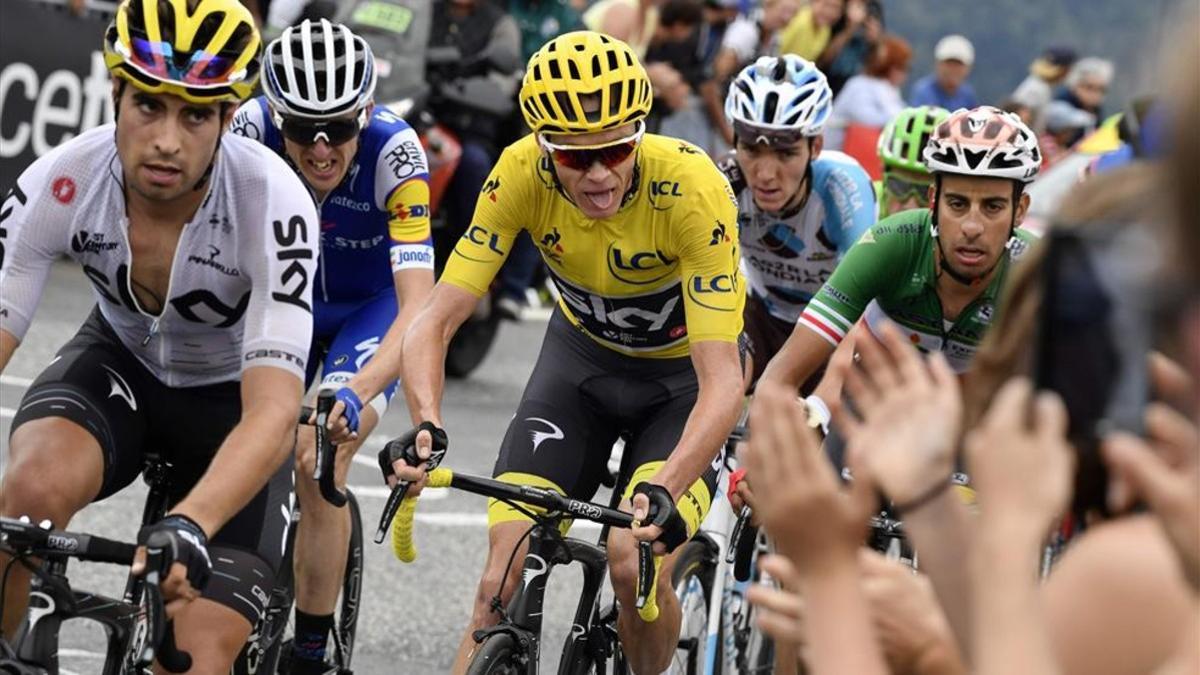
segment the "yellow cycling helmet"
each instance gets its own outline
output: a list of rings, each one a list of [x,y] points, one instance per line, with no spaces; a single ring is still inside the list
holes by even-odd
[[[261,39],[250,11],[237,0],[123,0],[106,32],[104,43],[104,59],[109,71],[145,92],[174,94],[192,103],[235,102],[246,99],[254,90],[259,74],[261,58]]]
[[[544,44],[529,60],[519,94],[520,104],[526,122],[534,132],[577,134],[602,131],[640,120],[650,111],[653,96],[647,73],[630,47],[622,41],[601,33],[590,31],[577,31],[561,35]],[[580,99],[589,95],[601,98],[598,111],[586,112]]]

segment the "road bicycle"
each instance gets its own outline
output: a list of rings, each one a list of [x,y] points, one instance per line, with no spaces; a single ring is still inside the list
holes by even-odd
[[[501,618],[497,625],[474,633],[478,647],[467,671],[468,675],[535,674],[539,672],[543,604],[547,581],[553,568],[578,561],[583,567],[583,587],[569,635],[563,646],[558,673],[575,675],[630,672],[617,637],[618,603],[601,605],[601,589],[607,573],[606,541],[610,527],[630,528],[633,515],[617,510],[624,487],[611,476],[612,497],[608,506],[570,498],[545,488],[509,483],[435,467],[429,470],[427,487],[448,487],[504,501],[528,516],[534,522],[526,533],[530,543],[522,564],[522,581],[505,608],[500,603],[501,590],[492,601]],[[411,561],[417,556],[412,536],[416,499],[403,500],[408,487],[402,480],[395,488],[394,512],[385,509],[380,528],[391,531],[394,551],[402,561]],[[640,542],[636,609],[644,621],[657,619],[656,586],[661,557],[652,555],[650,542]],[[560,526],[565,520],[584,519],[603,525],[596,544],[561,534]],[[415,448],[410,444],[402,454],[409,463],[416,466]],[[542,513],[533,512],[529,506],[545,509]],[[515,548],[508,566],[515,564]],[[624,466],[616,475],[625,476]]]
[[[62,621],[79,618],[96,622],[105,629],[108,645],[102,675],[147,672],[156,659],[169,672],[184,672],[191,667],[190,655],[177,649],[158,586],[167,565],[160,551],[148,552],[144,576],[130,576],[123,598],[111,598],[70,587],[67,576],[67,560],[71,559],[128,566],[133,562],[136,545],[86,534],[51,529],[49,520],[35,525],[27,519],[0,518],[0,549],[12,556],[3,573],[5,582],[13,565],[23,565],[32,572],[29,610],[13,647],[0,638],[0,672],[22,675],[58,675],[58,633]]]
[[[59,675],[57,653],[62,622],[77,618],[98,622],[105,629],[108,645],[102,675],[151,672],[145,658],[146,646],[157,644],[159,633],[151,628],[163,619],[152,612],[158,592],[158,573],[127,577],[125,592],[120,600],[71,589],[66,572],[69,557],[128,565],[132,560],[134,546],[89,535],[58,532],[32,526],[21,521],[0,518],[0,532],[5,538],[2,545],[33,570],[30,607],[11,648],[13,661],[29,668],[28,673]],[[354,494],[337,490],[333,475],[334,451],[324,428],[334,401],[333,392],[321,392],[316,409],[317,458],[314,476],[324,497],[333,504],[350,508],[352,528],[339,608],[333,634],[333,663],[339,674],[351,674],[350,663],[356,633],[364,563],[361,516]],[[290,652],[290,624],[294,594],[292,565],[296,524],[301,512],[293,505],[283,558],[262,619],[258,622],[234,664],[233,675],[277,674],[281,658]],[[167,511],[173,465],[158,454],[147,454],[142,476],[149,488],[140,523],[144,526],[160,520]],[[157,658],[171,672],[182,672],[190,668],[190,658],[175,655],[170,641]],[[299,424],[308,424],[314,410],[306,407],[301,410]],[[39,567],[28,562],[32,557],[44,560]]]

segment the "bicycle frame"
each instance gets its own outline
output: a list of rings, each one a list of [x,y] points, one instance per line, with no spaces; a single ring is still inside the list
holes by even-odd
[[[526,654],[526,674],[535,675],[539,672],[543,609],[546,585],[552,568],[574,562],[582,563],[584,582],[571,630],[564,644],[558,671],[561,675],[589,672],[598,655],[607,654],[607,645],[593,645],[592,640],[608,638],[596,630],[602,622],[598,603],[607,571],[606,540],[609,526],[602,527],[598,543],[594,544],[578,539],[561,536],[558,527],[564,516],[558,514],[539,517],[530,536],[529,547],[523,561],[521,583],[510,600],[504,617],[498,625],[476,632],[477,642],[494,633],[509,633]],[[616,508],[620,500],[620,492],[615,491],[609,508]]]
[[[117,675],[133,667],[132,658],[140,649],[133,648],[145,643],[149,630],[143,608],[135,602],[122,601],[81,591],[71,591],[66,584],[66,563],[63,559],[46,562],[46,571],[63,584],[47,584],[35,575],[31,582],[29,610],[15,640],[17,657],[22,662],[44,669],[48,675],[58,675],[59,631],[63,622],[70,619],[82,618],[99,623],[106,631],[108,639],[103,675]]]

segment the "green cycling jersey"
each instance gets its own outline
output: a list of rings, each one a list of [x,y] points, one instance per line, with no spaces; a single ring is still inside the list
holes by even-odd
[[[956,372],[964,372],[995,315],[1003,282],[1013,261],[1020,257],[1037,238],[1030,233],[1018,228],[996,275],[983,292],[952,321],[945,319],[936,286],[939,269],[935,254],[928,209],[917,209],[899,213],[880,221],[864,234],[846,254],[830,278],[808,304],[798,321],[836,346],[855,322],[863,317],[874,333],[885,318],[895,321],[921,351],[942,351]]]

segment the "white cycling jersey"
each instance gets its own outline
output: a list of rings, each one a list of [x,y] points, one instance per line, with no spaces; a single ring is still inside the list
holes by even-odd
[[[317,215],[311,195],[282,159],[257,142],[229,134],[224,135],[203,203],[179,236],[163,311],[157,317],[142,310],[130,287],[131,256],[121,166],[114,141],[114,125],[95,127],[30,164],[0,205],[0,327],[22,340],[34,316],[51,265],[60,254],[76,260],[92,283],[100,310],[125,347],[166,386],[183,387],[238,380],[243,369],[256,366],[279,367],[303,379],[312,332],[311,296],[318,249]]]
[[[772,316],[784,322],[795,323],[806,305],[832,274],[842,256],[875,221],[876,209],[870,178],[854,159],[840,152],[823,150],[811,163],[811,192],[804,207],[793,213],[778,215],[763,212],[757,206],[736,159],[736,152],[732,152],[718,164],[725,173],[738,197],[742,270],[751,293],[761,301]]]

